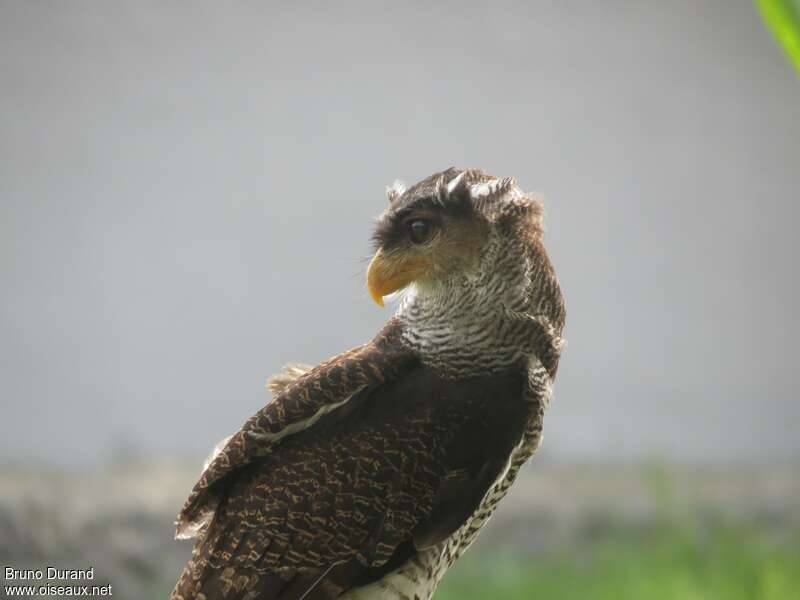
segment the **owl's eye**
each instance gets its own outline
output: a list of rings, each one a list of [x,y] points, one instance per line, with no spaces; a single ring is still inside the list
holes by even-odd
[[[431,238],[433,231],[432,225],[429,221],[422,219],[416,219],[409,222],[408,226],[409,236],[412,242],[416,244],[420,244],[426,242]]]

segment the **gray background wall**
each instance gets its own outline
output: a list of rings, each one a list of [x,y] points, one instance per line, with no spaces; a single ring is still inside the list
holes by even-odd
[[[451,165],[480,166],[544,194],[549,218],[547,242],[568,300],[568,342],[547,427],[544,453],[553,461],[655,459],[694,462],[788,460],[800,458],[800,387],[797,383],[800,111],[800,84],[747,1],[657,2],[327,3],[24,2],[0,0],[0,462],[96,466],[123,452],[198,457],[267,401],[262,381],[287,360],[318,361],[369,338],[389,315],[372,304],[361,285],[372,219],[385,207],[384,186],[397,177],[411,181]]]

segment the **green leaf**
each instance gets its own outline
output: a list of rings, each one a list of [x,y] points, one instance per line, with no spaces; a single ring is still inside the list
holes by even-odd
[[[756,0],[756,4],[764,21],[800,75],[800,0]]]

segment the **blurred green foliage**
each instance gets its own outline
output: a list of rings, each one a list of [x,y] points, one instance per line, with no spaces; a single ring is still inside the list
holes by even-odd
[[[679,525],[669,520],[643,534],[634,535],[617,532],[602,540],[532,556],[507,555],[503,556],[467,555],[446,575],[434,600],[480,600],[494,598],[510,600],[536,599],[567,600],[794,600],[800,599],[800,536],[796,531],[782,539],[763,535],[758,529],[722,523],[701,526],[690,522]]]
[[[800,0],[756,0],[756,4],[766,24],[793,64],[800,75]]]

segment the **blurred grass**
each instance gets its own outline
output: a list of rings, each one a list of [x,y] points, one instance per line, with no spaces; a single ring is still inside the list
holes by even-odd
[[[796,532],[787,533],[783,539],[763,535],[757,528],[722,522],[704,525],[691,521],[681,523],[667,519],[652,529],[635,535],[618,531],[582,545],[525,557],[517,555],[490,556],[483,554],[467,555],[446,575],[434,600],[474,600],[492,598],[511,600],[536,599],[575,600],[800,600],[800,535]]]
[[[538,466],[524,474],[478,541],[445,578],[433,600],[519,599],[579,600],[800,600],[800,468],[796,465],[760,465],[748,468],[678,469],[659,463],[644,465]],[[94,566],[102,578],[113,584],[118,598],[166,599],[190,551],[191,544],[172,541],[174,513],[197,474],[195,467],[162,462],[118,467],[110,472],[83,474],[0,469],[0,564],[24,568]]]

